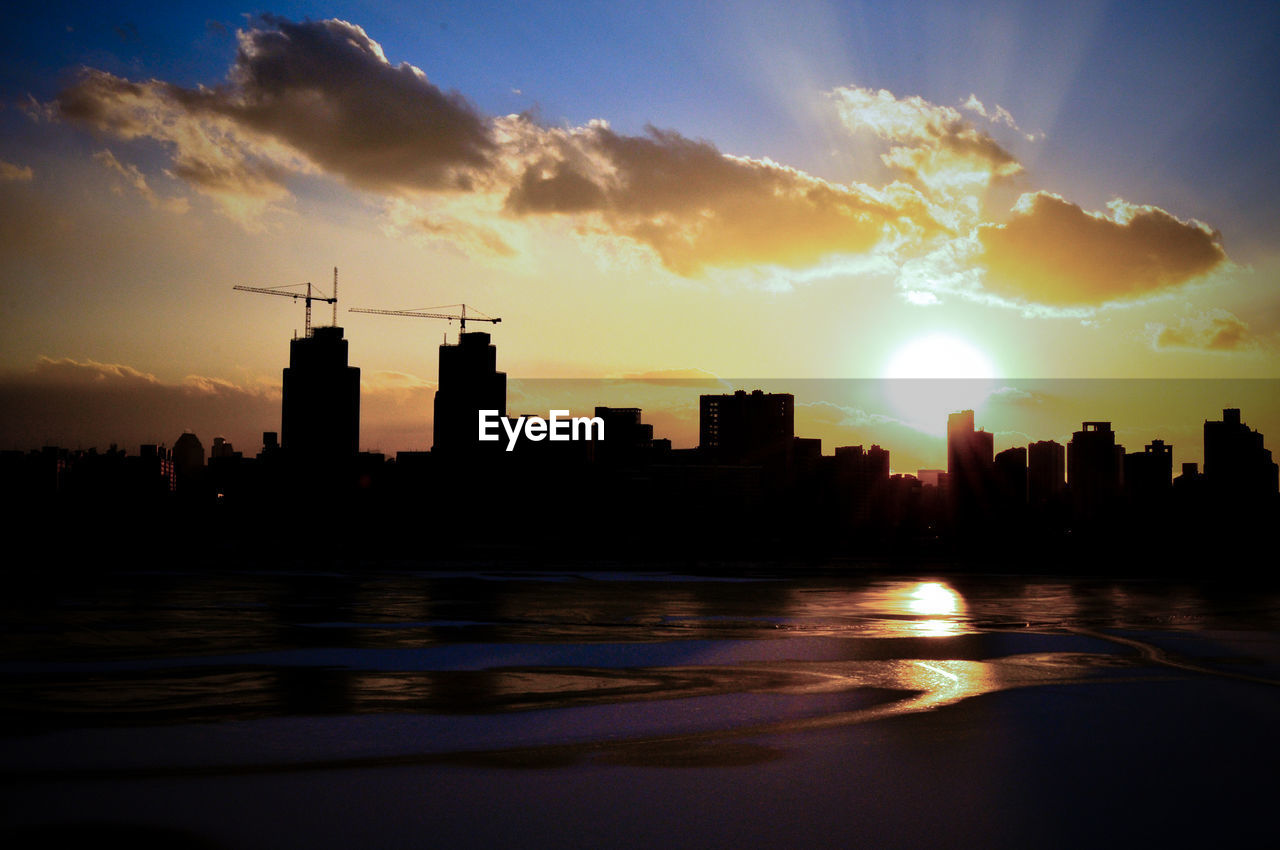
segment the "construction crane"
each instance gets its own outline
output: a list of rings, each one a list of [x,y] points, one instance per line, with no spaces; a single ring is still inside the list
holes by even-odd
[[[305,302],[305,337],[309,338],[312,334],[312,325],[311,321],[312,309],[311,305],[313,300],[333,304],[333,325],[336,326],[338,291],[338,269],[334,267],[333,296],[313,293],[312,283],[294,284],[268,288],[237,285],[233,286],[234,290],[289,297],[295,299],[303,298]],[[306,286],[305,292],[290,290]]]
[[[367,313],[372,314],[455,320],[460,322],[460,333],[465,331],[466,321],[496,323],[502,322],[500,317],[490,317],[471,308],[472,314],[468,314],[468,306],[464,304],[456,304],[437,307],[431,307],[408,310],[390,310],[370,308],[349,308],[349,312]],[[460,312],[456,313],[432,312],[451,308],[459,308]]]

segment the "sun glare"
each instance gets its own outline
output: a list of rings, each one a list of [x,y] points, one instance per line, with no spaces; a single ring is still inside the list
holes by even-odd
[[[934,334],[917,338],[900,347],[889,360],[884,373],[887,397],[898,414],[912,426],[927,433],[941,435],[945,432],[947,414],[958,410],[978,408],[994,388],[995,369],[989,358],[977,348],[964,340],[947,334]]]
[[[884,375],[890,379],[990,379],[995,377],[994,369],[989,359],[976,348],[964,340],[945,334],[936,334],[915,339],[898,349],[890,360]]]

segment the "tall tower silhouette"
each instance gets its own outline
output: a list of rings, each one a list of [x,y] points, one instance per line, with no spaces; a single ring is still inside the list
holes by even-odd
[[[1204,474],[1209,486],[1218,494],[1231,498],[1272,496],[1277,493],[1278,472],[1271,451],[1265,448],[1263,435],[1242,422],[1240,409],[1223,409],[1223,420],[1204,422]]]
[[[1057,501],[1064,491],[1065,479],[1065,447],[1053,440],[1032,442],[1027,448],[1028,478],[1028,498],[1030,503],[1037,506],[1044,506]]]
[[[993,473],[994,435],[984,430],[974,430],[974,410],[965,410],[949,414],[947,426],[947,452],[951,507],[958,526],[966,531],[966,525],[982,518],[988,510]]]
[[[792,394],[764,393],[758,389],[748,393],[740,389],[732,394],[700,395],[699,448],[716,463],[749,464],[782,461],[788,459],[794,439],[794,398]]]
[[[1067,446],[1068,483],[1076,518],[1086,520],[1098,519],[1107,515],[1114,509],[1123,485],[1123,468],[1124,448],[1118,444],[1110,422],[1098,421],[1082,422],[1082,430],[1076,431]]]
[[[358,451],[359,433],[360,369],[348,365],[348,341],[343,338],[343,327],[314,327],[311,336],[293,339],[290,344],[290,365],[283,370],[283,395],[281,441],[284,450],[294,457],[309,460],[332,460],[354,456]]]
[[[496,371],[496,348],[490,341],[490,334],[481,332],[462,332],[457,344],[442,343],[439,352],[439,379],[434,401],[434,438],[433,453],[458,455],[475,452],[482,444],[478,440],[478,410],[497,410],[499,416],[506,416],[506,373]]]

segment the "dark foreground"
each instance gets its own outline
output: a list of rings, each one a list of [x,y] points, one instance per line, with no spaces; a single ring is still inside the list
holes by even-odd
[[[498,572],[136,574],[32,589],[5,600],[0,656],[5,721],[0,749],[5,845],[91,843],[113,835],[137,847],[850,847],[1034,847],[1215,845],[1272,836],[1276,757],[1280,755],[1280,593],[1249,586],[1043,578],[625,574]]]

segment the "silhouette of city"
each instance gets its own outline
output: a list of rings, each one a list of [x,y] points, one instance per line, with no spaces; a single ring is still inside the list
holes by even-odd
[[[424,558],[580,557],[591,561],[764,558],[932,558],[967,563],[1053,564],[1055,569],[1195,572],[1248,567],[1232,554],[1262,540],[1280,516],[1276,465],[1261,433],[1248,427],[1239,409],[1227,408],[1203,426],[1203,465],[1184,463],[1175,478],[1172,446],[1159,439],[1127,452],[1109,421],[1084,421],[1066,444],[1043,439],[995,453],[993,434],[980,427],[973,409],[953,411],[946,421],[946,468],[892,474],[889,447],[846,445],[823,455],[821,440],[796,435],[794,395],[753,389],[699,396],[698,447],[679,450],[645,423],[641,407],[594,407],[603,439],[569,439],[518,431],[527,416],[508,415],[507,381],[489,333],[464,331],[440,348],[431,451],[359,452],[360,370],[350,364],[343,327],[319,326],[291,342],[278,431],[264,431],[259,452],[246,454],[218,436],[207,451],[195,433],[180,434],[171,447],[144,444],[135,456],[113,446],[104,451],[53,447],[0,453],[0,473],[10,520],[63,546],[89,549],[105,539],[161,542],[163,549],[263,557],[324,553],[346,558]],[[481,441],[477,424],[487,412],[496,437]]]

